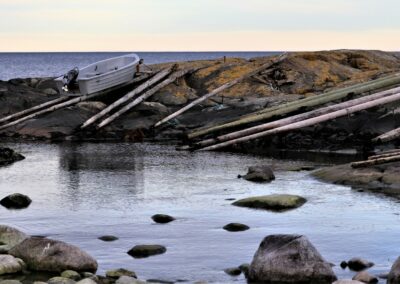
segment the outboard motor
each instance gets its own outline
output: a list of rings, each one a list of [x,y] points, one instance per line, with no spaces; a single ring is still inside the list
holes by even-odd
[[[75,83],[77,78],[79,74],[79,69],[80,68],[76,67],[75,68],[67,72],[63,77],[63,91],[68,92],[70,87]]]

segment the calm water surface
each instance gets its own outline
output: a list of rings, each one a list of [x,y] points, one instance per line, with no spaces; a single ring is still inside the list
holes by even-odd
[[[266,235],[280,233],[306,234],[326,259],[336,264],[355,256],[365,257],[377,264],[370,270],[375,273],[387,272],[391,265],[400,254],[399,236],[400,228],[400,205],[395,199],[354,191],[347,187],[322,183],[310,177],[307,172],[289,172],[278,168],[299,162],[273,160],[261,157],[222,153],[197,153],[177,152],[170,146],[147,144],[28,144],[7,144],[25,154],[25,160],[0,169],[0,197],[16,192],[28,194],[34,201],[28,209],[17,211],[10,211],[0,207],[0,223],[15,226],[32,235],[43,235],[75,244],[92,254],[99,261],[99,272],[120,267],[135,270],[141,279],[155,278],[169,280],[185,279],[189,281],[205,280],[215,283],[245,283],[244,277],[232,278],[223,273],[223,269],[250,262],[260,242]],[[299,194],[307,198],[308,202],[298,209],[284,213],[275,213],[235,207],[226,198],[238,198],[273,193]],[[255,184],[236,178],[238,173],[244,173],[249,165],[270,164],[277,166],[275,181],[269,184]],[[125,253],[136,244],[161,244],[167,246],[167,254],[144,259],[134,259]],[[238,233],[227,232],[221,229],[228,222],[241,222],[251,226],[250,230]],[[154,224],[150,217],[157,213],[171,214],[179,219],[166,225]],[[105,234],[117,235],[120,239],[110,243],[99,241],[98,237]],[[337,276],[349,278],[354,274],[334,267]]]

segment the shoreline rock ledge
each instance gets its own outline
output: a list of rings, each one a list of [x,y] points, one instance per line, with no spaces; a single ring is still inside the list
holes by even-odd
[[[317,250],[305,236],[299,235],[271,235],[264,238],[259,247],[254,257],[249,269],[248,279],[249,283],[254,283],[287,284],[291,283],[330,284],[338,279],[332,269],[330,264],[323,258]]]

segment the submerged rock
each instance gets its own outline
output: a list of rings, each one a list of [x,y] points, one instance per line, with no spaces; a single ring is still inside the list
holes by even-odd
[[[19,193],[15,193],[10,195],[9,195],[0,200],[0,204],[8,209],[21,209],[26,208],[30,205],[32,201],[28,196]]]
[[[17,273],[22,271],[25,267],[25,263],[21,259],[13,257],[14,256],[8,255],[0,255],[0,275]]]
[[[163,224],[171,222],[175,220],[175,218],[171,216],[163,214],[156,214],[151,217],[154,222]]]
[[[316,249],[305,236],[297,235],[269,235],[261,243],[259,248],[256,253],[250,266],[248,279],[252,282],[271,283],[309,283],[330,284],[337,279],[331,267],[319,253]]]
[[[165,253],[167,249],[163,246],[159,245],[136,245],[138,246],[134,246],[130,251],[129,249],[128,254],[135,258],[142,258],[151,256]]]
[[[370,261],[360,258],[351,258],[347,263],[350,270],[357,271],[357,272],[360,271],[364,270],[373,266],[375,264],[372,262],[368,262]]]
[[[27,238],[29,236],[15,228],[4,225],[0,225],[0,244],[1,242],[0,249],[0,253],[8,253],[9,250],[16,245],[20,243]]]
[[[106,274],[107,277],[117,279],[122,276],[127,276],[135,278],[137,278],[136,273],[132,271],[121,268],[120,269],[112,270],[107,271]]]
[[[274,180],[275,178],[274,174],[272,170],[269,166],[253,166],[249,167],[248,172],[247,174],[243,176],[238,176],[245,179],[249,181],[260,182],[268,182]]]
[[[20,154],[17,153],[13,150],[9,148],[4,148],[0,147],[0,166],[8,165],[17,161],[19,161],[25,159],[25,157]]]
[[[238,223],[229,223],[222,228],[225,230],[231,232],[236,232],[245,231],[249,229],[250,229],[250,227],[244,224]]]
[[[72,270],[66,270],[61,273],[61,277],[67,278],[70,279],[77,281],[81,279],[81,275],[77,272]]]
[[[239,276],[242,272],[240,268],[236,267],[232,268],[228,268],[224,270],[225,273],[231,276]]]
[[[98,266],[96,260],[88,254],[77,247],[63,242],[45,238],[29,237],[11,249],[9,253],[14,256],[20,258],[25,261],[29,269],[39,271],[61,272],[66,270],[83,271],[95,272]]]
[[[370,274],[366,271],[361,271],[363,272],[360,272],[353,277],[353,280],[357,280],[358,281],[369,284],[375,284],[379,282],[379,279],[375,276]]]
[[[114,241],[119,239],[118,237],[110,235],[105,235],[98,238],[98,239],[103,241],[108,242]]]
[[[301,196],[284,194],[274,194],[270,195],[252,197],[238,200],[231,204],[236,206],[252,208],[257,209],[263,209],[275,211],[284,211],[292,209],[297,208],[303,205],[307,200]]]

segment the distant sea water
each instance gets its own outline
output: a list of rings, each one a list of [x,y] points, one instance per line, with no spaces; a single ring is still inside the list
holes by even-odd
[[[8,80],[14,78],[47,77],[52,77],[59,76],[65,73],[69,70],[75,67],[83,67],[92,63],[105,59],[126,54],[128,52],[59,52],[55,53],[0,53],[0,80]],[[155,64],[169,62],[200,60],[223,58],[223,56],[232,57],[238,57],[248,59],[255,57],[266,56],[270,56],[280,54],[280,52],[136,52],[142,58],[143,58],[146,64]]]

